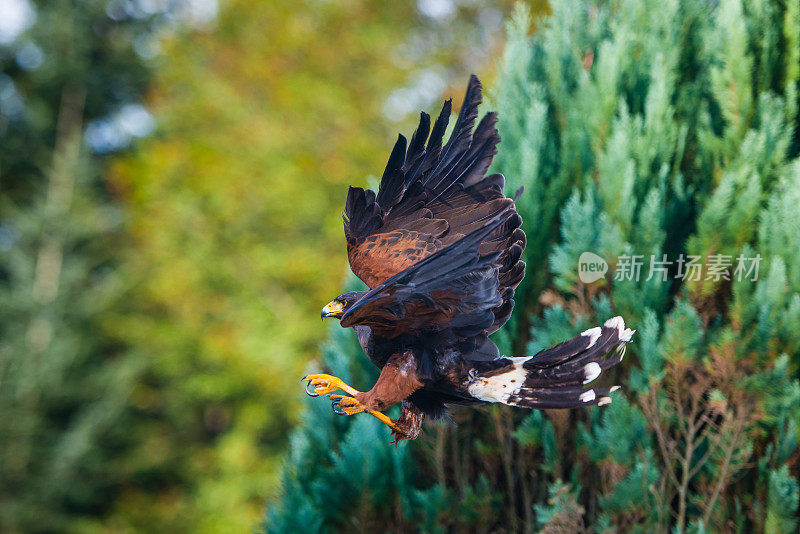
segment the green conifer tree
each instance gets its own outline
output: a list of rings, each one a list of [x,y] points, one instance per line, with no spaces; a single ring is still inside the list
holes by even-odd
[[[552,1],[552,14],[538,21],[532,37],[529,12],[521,5],[510,22],[501,73],[492,94],[503,140],[494,167],[506,175],[510,189],[527,188],[518,205],[528,237],[528,277],[517,293],[514,321],[500,335],[501,351],[531,354],[619,313],[638,331],[616,378],[624,387],[611,406],[572,411],[525,412],[503,407],[456,411],[457,428],[428,425],[424,437],[404,447],[403,464],[390,463],[382,440],[363,440],[359,453],[388,474],[403,465],[408,487],[390,486],[404,505],[381,516],[425,530],[473,527],[520,532],[722,532],[790,532],[797,526],[797,459],[800,346],[800,143],[798,113],[800,1],[619,1],[609,2]],[[301,481],[295,474],[305,455],[295,448],[287,466],[283,498],[267,518],[266,531],[284,531],[275,510],[288,511],[301,492],[311,504],[328,472],[315,466]],[[323,532],[344,526],[386,486],[363,483],[352,499],[337,502],[336,520],[316,523]],[[585,284],[579,276],[578,259],[586,251],[604,258],[609,270],[602,279]],[[459,511],[458,504],[473,495],[485,495],[482,508],[470,515]],[[336,343],[342,357],[364,360],[358,349]],[[314,518],[323,514],[324,504],[302,508]],[[363,515],[373,518],[388,501],[382,500]],[[344,451],[344,439],[318,445]],[[309,425],[319,425],[318,412],[309,412]],[[368,424],[348,422],[354,430]]]

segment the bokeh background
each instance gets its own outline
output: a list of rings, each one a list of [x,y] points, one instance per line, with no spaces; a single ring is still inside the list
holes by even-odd
[[[1,0],[0,5],[0,309],[0,529],[4,532],[81,530],[243,532],[252,529],[277,490],[277,474],[292,425],[299,419],[299,379],[326,332],[319,322],[319,308],[339,292],[347,270],[340,216],[348,184],[365,185],[370,175],[379,175],[397,131],[408,129],[419,110],[439,106],[443,96],[459,96],[472,70],[491,80],[504,37],[503,24],[512,2],[426,0],[422,1],[102,0]]]
[[[0,0],[0,532],[375,532],[794,532],[798,526],[800,435],[800,120],[800,0],[561,0],[524,2],[477,0]],[[347,273],[341,216],[347,185],[375,185],[398,132],[410,135],[420,110],[436,113],[443,99],[452,96],[457,110],[469,73],[480,74],[503,139],[493,170],[506,174],[510,190],[527,187],[518,205],[528,237],[528,277],[517,293],[514,319],[495,339],[504,354],[531,354],[619,313],[638,333],[614,379],[625,387],[604,409],[532,412],[496,406],[452,413],[457,425],[427,424],[420,440],[392,449],[386,429],[370,417],[336,418],[325,399],[306,399],[298,379],[309,370],[328,370],[365,389],[375,375],[348,331],[319,323],[319,308],[355,281]],[[617,258],[629,254],[762,256],[758,280],[681,280],[671,265],[670,280],[615,280]],[[577,278],[577,259],[584,250],[598,254],[611,265],[607,277],[587,285]]]

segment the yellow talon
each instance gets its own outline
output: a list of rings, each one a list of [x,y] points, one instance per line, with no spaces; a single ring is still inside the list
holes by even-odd
[[[328,397],[332,400],[332,405],[334,412],[340,415],[353,415],[365,411],[365,406],[360,403],[356,398],[335,394]]]
[[[313,374],[305,376],[302,380],[307,380],[306,393],[310,396],[315,396],[325,395],[338,390],[344,391],[351,395],[355,395],[359,392],[348,385],[337,377],[326,374]],[[311,391],[309,387],[315,388]]]
[[[329,395],[333,402],[332,406],[335,412],[344,415],[352,415],[363,412],[368,413],[392,429],[401,434],[405,434],[394,422],[393,420],[381,412],[376,410],[367,410],[365,406],[358,402],[354,397],[359,391],[346,384],[340,378],[327,374],[314,374],[305,376],[302,380],[307,380],[306,391],[307,394],[314,397],[331,393],[338,390],[344,391],[353,397],[341,395]]]
[[[333,411],[339,415],[354,415],[358,413],[364,412],[369,414],[385,424],[390,428],[401,435],[405,435],[405,432],[397,426],[393,420],[386,415],[379,411],[368,409],[355,398],[342,395],[335,394],[328,397],[333,401],[332,404]]]

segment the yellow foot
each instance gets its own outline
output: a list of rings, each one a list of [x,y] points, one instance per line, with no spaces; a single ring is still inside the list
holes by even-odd
[[[322,395],[327,395],[332,392],[339,390],[344,391],[353,397],[349,397],[342,395],[328,395],[332,400],[332,407],[334,412],[340,415],[352,415],[363,412],[368,413],[385,424],[396,433],[405,435],[405,432],[395,424],[393,420],[381,412],[376,410],[370,410],[356,400],[354,396],[360,392],[346,384],[340,378],[326,374],[313,374],[304,376],[301,380],[307,380],[306,393],[310,396],[314,397]]]
[[[365,412],[371,415],[388,426],[394,433],[405,435],[405,432],[395,424],[395,420],[393,420],[380,411],[368,409],[355,398],[342,395],[334,394],[328,396],[332,401],[332,408],[334,412],[339,415],[354,415],[358,413]]]
[[[338,390],[344,391],[351,395],[355,395],[359,392],[348,385],[337,377],[326,374],[313,374],[304,376],[301,380],[307,380],[306,393],[310,396],[314,397],[331,393]],[[309,389],[310,386],[314,389]]]
[[[357,399],[343,395],[334,394],[329,396],[332,402],[332,408],[334,412],[339,415],[353,415],[365,411],[366,407],[357,400]]]

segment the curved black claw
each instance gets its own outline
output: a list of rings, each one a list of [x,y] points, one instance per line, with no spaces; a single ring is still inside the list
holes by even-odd
[[[310,382],[308,382],[305,387],[306,394],[311,397],[317,397],[320,395],[319,394],[312,390],[309,390],[309,386],[313,384]]]
[[[340,399],[333,399],[331,403],[332,411],[336,414],[342,416],[347,414],[339,407],[339,403]]]

